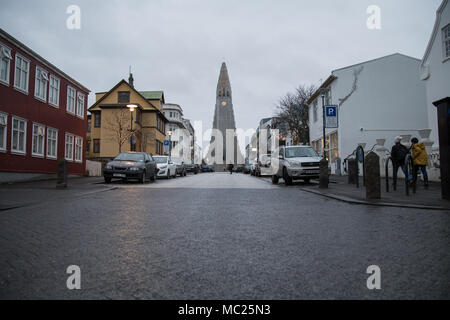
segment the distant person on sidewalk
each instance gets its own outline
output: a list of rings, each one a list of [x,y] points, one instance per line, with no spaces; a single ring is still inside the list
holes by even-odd
[[[426,168],[428,165],[428,155],[424,144],[422,143],[419,144],[419,140],[417,138],[413,138],[411,141],[412,145],[411,149],[414,162],[413,177],[413,182],[416,183],[417,181],[417,175],[419,170],[421,170],[423,176],[425,187],[426,188],[428,188],[428,177]]]
[[[234,168],[233,164],[229,164],[228,167],[229,172],[230,170],[230,174],[234,173],[233,172],[233,166]]]
[[[392,148],[391,151],[391,157],[393,164],[393,182],[394,188],[396,187],[397,183],[397,179],[398,169],[401,168],[406,177],[407,173],[406,169],[405,158],[409,151],[408,148],[401,143],[402,138],[398,135],[395,139],[395,144]]]

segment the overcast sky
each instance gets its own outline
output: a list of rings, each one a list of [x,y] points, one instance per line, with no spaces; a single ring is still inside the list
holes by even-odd
[[[0,27],[47,59],[91,90],[90,105],[94,102],[94,93],[109,90],[122,79],[128,79],[128,67],[132,66],[136,89],[141,90],[164,90],[166,101],[182,105],[186,119],[203,120],[205,129],[212,126],[215,101],[215,92],[221,64],[225,59],[230,74],[237,127],[245,129],[257,127],[259,119],[274,115],[274,107],[279,97],[301,84],[318,84],[335,69],[397,52],[422,59],[434,24],[435,13],[442,0],[324,0],[320,1],[288,0],[99,0],[12,1],[0,0]],[[81,8],[81,30],[66,29],[66,8],[73,3]],[[369,15],[365,12],[371,4],[381,8],[381,30],[369,30],[365,24]]]

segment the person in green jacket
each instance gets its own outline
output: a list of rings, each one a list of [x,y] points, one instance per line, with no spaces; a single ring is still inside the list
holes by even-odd
[[[414,162],[413,175],[413,182],[416,183],[417,181],[417,176],[419,169],[422,173],[425,185],[425,188],[428,188],[428,176],[426,168],[428,165],[428,155],[424,144],[419,142],[417,138],[413,138],[411,141],[412,145],[411,149]]]

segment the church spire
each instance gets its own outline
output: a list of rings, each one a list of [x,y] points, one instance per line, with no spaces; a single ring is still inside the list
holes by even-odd
[[[231,98],[231,86],[229,77],[227,67],[225,62],[223,62],[221,68],[218,82],[217,87],[217,96],[220,97],[224,97],[226,96]]]

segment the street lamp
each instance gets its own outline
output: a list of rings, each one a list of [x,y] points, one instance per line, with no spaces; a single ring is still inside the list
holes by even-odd
[[[325,95],[327,94],[328,90],[328,89],[323,88],[320,90],[321,94],[322,101],[323,115],[323,158],[326,159],[327,159],[326,148],[326,129],[325,114],[326,116],[325,107]]]
[[[137,109],[138,106],[133,104],[130,104],[126,106],[129,108],[131,116],[131,123],[130,132],[133,133],[131,137],[130,138],[130,147],[131,151],[135,151],[135,144],[134,139],[135,139],[134,135],[133,124],[133,113],[135,109]]]

